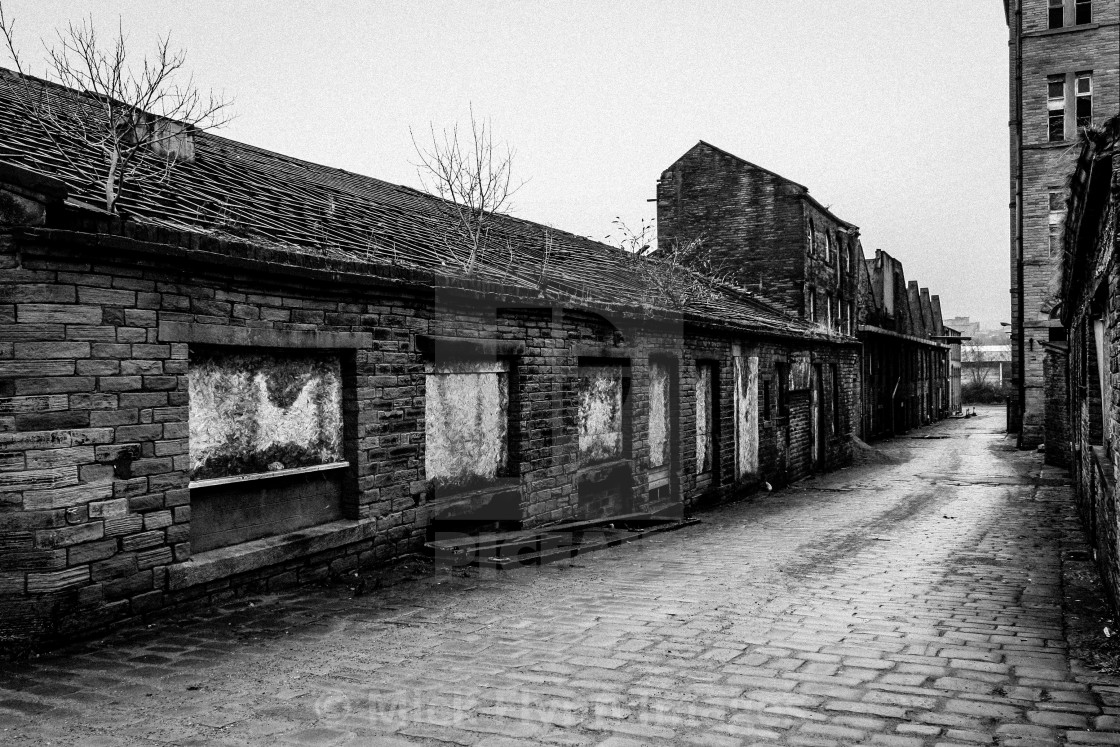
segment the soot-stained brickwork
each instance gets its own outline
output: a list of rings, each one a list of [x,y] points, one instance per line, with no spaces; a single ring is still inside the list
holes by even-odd
[[[728,500],[848,463],[852,425],[858,421],[858,347],[854,339],[781,309],[744,288],[710,280],[689,288],[687,304],[657,293],[660,265],[577,236],[505,216],[493,216],[493,237],[469,269],[449,241],[456,233],[441,202],[423,194],[196,132],[192,160],[171,171],[166,184],[121,196],[122,215],[109,216],[92,205],[96,197],[12,104],[0,109],[0,249],[0,635],[5,641],[87,634],[127,617],[329,578],[417,550],[437,533],[537,527],[560,521],[605,519],[624,514],[678,518],[699,502]],[[235,405],[241,429],[217,429],[209,454],[268,454],[250,465],[212,460],[206,473],[192,474],[191,364],[211,366],[220,360],[226,389],[263,388]],[[590,459],[582,448],[581,380],[593,368],[610,369],[618,411],[604,417],[618,444]],[[706,468],[698,467],[696,381],[701,366],[711,374],[704,392],[711,449]],[[341,417],[341,444],[322,445],[323,413]],[[11,101],[28,90],[0,73],[0,100]],[[43,85],[56,106],[73,105],[77,93]],[[272,409],[278,401],[308,422],[280,422]],[[340,388],[314,385],[311,369],[337,376]],[[459,439],[453,463],[446,463],[448,438]],[[217,410],[210,400],[196,409],[212,421]],[[335,392],[321,407],[303,399]],[[237,372],[238,360],[269,361]],[[224,386],[213,384],[204,396],[219,399]]]
[[[1120,467],[1120,322],[1120,269],[1117,265],[1120,213],[1120,171],[1115,160],[1120,152],[1120,115],[1084,136],[1082,148],[1069,183],[1069,211],[1062,240],[1063,258],[1060,277],[1061,321],[1067,340],[1047,343],[1047,457],[1050,462],[1067,459],[1074,475],[1080,514],[1095,547],[1095,556],[1114,604],[1120,603],[1120,559],[1117,531],[1117,471]],[[1059,446],[1058,437],[1065,435],[1068,440]]]
[[[106,240],[97,234],[44,230],[7,233],[5,244],[1,303],[2,463],[5,615],[8,632],[68,632],[168,606],[223,598],[242,591],[320,580],[365,564],[415,551],[437,521],[472,520],[525,526],[635,512],[679,514],[698,501],[723,499],[765,481],[779,485],[818,469],[840,466],[849,456],[847,429],[856,416],[850,395],[858,373],[854,346],[771,341],[646,320],[616,319],[590,311],[512,306],[455,292],[439,299],[430,288],[383,285],[364,277],[341,283],[334,269],[292,271],[280,266],[236,261],[240,246],[204,258],[187,249],[141,239]],[[190,487],[187,374],[193,349],[255,343],[274,348],[345,350],[346,454],[340,518],[286,542],[263,540],[192,554],[191,509],[208,500],[207,490]],[[424,365],[452,340],[492,341],[514,361],[509,473],[470,490],[443,491],[429,484],[424,473]],[[770,410],[761,414],[759,471],[739,479],[735,476],[733,415],[730,404],[734,352],[758,356],[761,384],[777,392],[778,366],[794,355],[811,355],[817,365],[844,378],[839,401],[826,394],[816,423],[810,422],[809,391],[789,391],[784,414],[770,396]],[[628,370],[625,453],[612,470],[579,464],[574,382],[581,360],[620,360]],[[648,383],[651,358],[670,362],[675,385],[671,409],[671,491],[650,489]],[[695,449],[695,371],[700,360],[716,366],[715,470],[698,476]],[[821,436],[824,448],[815,466],[810,460],[812,434]]]
[[[807,188],[701,140],[660,175],[657,191],[659,248],[668,253],[676,247],[700,240],[706,267],[716,267],[739,283],[777,300],[807,320],[830,332],[857,337],[862,343],[862,392],[853,431],[864,438],[894,435],[945,417],[951,411],[949,350],[938,297],[904,277],[901,261],[878,249],[873,260],[864,258],[858,227],[837,217],[810,196]]]
[[[674,242],[681,244],[699,240],[714,266],[737,282],[783,304],[805,318],[844,333],[852,333],[851,321],[856,297],[857,281],[856,266],[862,259],[857,227],[836,217],[808,194],[808,188],[701,141],[661,174],[657,187],[658,233],[661,250],[668,251]]]

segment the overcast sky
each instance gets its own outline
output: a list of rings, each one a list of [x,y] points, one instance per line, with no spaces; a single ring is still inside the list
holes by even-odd
[[[990,327],[1009,320],[1007,34],[1000,0],[729,0],[452,2],[296,2],[3,0],[6,15],[17,20],[17,42],[41,75],[42,44],[56,26],[92,14],[95,27],[110,33],[120,21],[136,51],[150,51],[158,34],[171,33],[173,45],[185,49],[197,82],[234,97],[236,120],[217,133],[296,157],[418,187],[410,130],[467,120],[469,107],[491,120],[496,136],[515,148],[515,176],[529,180],[513,200],[513,214],[602,240],[617,214],[633,225],[654,217],[655,179],[700,138],[809,187],[811,194],[842,218],[859,226],[866,255],[881,247],[904,262],[906,277],[940,295],[945,316],[968,315]]]

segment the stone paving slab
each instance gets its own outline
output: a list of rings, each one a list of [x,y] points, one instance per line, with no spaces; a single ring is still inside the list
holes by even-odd
[[[1120,681],[1084,670],[1068,658],[1061,613],[1061,553],[1081,541],[1067,488],[1032,455],[1014,451],[996,410],[978,418],[941,424],[922,432],[948,438],[902,439],[882,445],[899,463],[854,467],[702,515],[705,523],[566,562],[506,572],[437,570],[428,577],[352,599],[346,588],[314,588],[238,600],[223,608],[128,628],[106,639],[43,656],[26,668],[0,671],[0,745],[344,745],[348,744],[567,745],[1062,745],[1120,744]]]

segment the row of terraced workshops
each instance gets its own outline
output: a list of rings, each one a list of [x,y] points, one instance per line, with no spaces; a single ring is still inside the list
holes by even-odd
[[[492,545],[481,555],[508,561],[512,548],[540,559],[562,534],[601,538],[678,521],[697,503],[730,499],[849,463],[853,434],[893,433],[942,417],[952,408],[940,311],[924,293],[908,293],[897,262],[882,254],[865,262],[855,226],[834,217],[801,187],[701,142],[661,176],[657,212],[664,242],[696,229],[741,266],[735,278],[715,280],[662,259],[650,260],[531,222],[493,215],[489,241],[468,259],[445,203],[417,191],[287,157],[204,133],[181,133],[180,162],[159,181],[123,194],[113,215],[75,166],[97,167],[101,155],[76,151],[63,156],[19,114],[27,81],[3,72],[0,90],[0,636],[7,641],[88,633],[137,615],[338,576],[459,537],[532,537],[523,547]],[[43,85],[55,107],[80,106],[77,92]]]

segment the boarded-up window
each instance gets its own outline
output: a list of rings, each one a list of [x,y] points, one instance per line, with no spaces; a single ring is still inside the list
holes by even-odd
[[[425,381],[425,475],[434,485],[444,487],[468,487],[491,480],[503,474],[508,462],[508,431],[509,365],[504,361],[463,361],[451,363],[429,364]]]
[[[649,432],[650,468],[658,468],[668,465],[670,460],[670,372],[666,363],[659,361],[650,361],[649,415]]]
[[[577,384],[578,414],[578,440],[580,460],[583,464],[622,458],[624,454],[623,413],[623,366],[619,364],[603,364],[599,365],[585,365],[580,368]]]
[[[789,367],[789,389],[792,391],[801,391],[809,389],[811,385],[811,360],[807,354],[795,354],[790,356]]]
[[[830,364],[830,376],[832,388],[832,397],[833,433],[835,435],[840,433],[842,429],[842,411],[843,403],[839,370],[837,364]]]
[[[734,356],[735,400],[736,477],[758,473],[758,356],[744,357]]]
[[[713,465],[713,427],[714,399],[713,394],[714,368],[713,364],[701,362],[697,364],[696,393],[696,474],[704,474],[712,471]]]
[[[189,428],[191,480],[199,480],[333,463],[342,460],[342,422],[340,361],[337,355],[277,352],[228,353],[218,350],[192,349],[188,374],[190,406]]]

